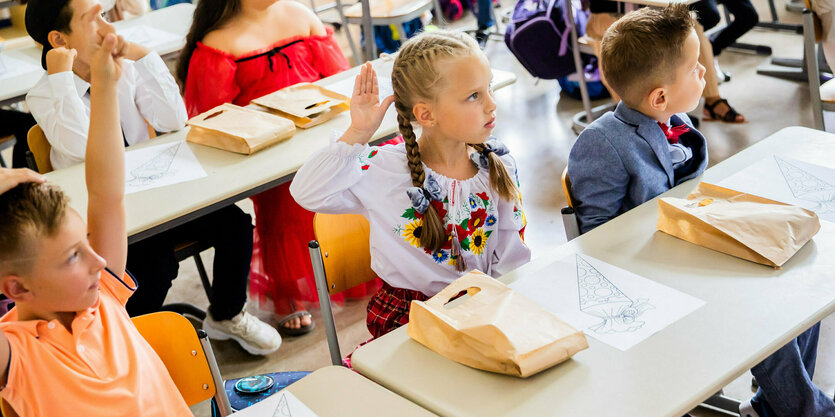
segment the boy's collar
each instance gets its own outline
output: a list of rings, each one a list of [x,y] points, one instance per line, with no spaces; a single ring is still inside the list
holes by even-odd
[[[90,83],[87,82],[82,79],[73,71],[71,70],[75,87],[75,88],[79,97],[83,97],[86,94],[90,87]]]

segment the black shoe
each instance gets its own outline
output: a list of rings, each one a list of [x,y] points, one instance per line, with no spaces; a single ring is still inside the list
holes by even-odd
[[[482,50],[486,48],[487,40],[489,39],[490,33],[489,28],[479,28],[475,33],[475,38],[479,45]]]

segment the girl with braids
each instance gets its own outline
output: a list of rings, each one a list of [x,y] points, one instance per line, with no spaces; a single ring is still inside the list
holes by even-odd
[[[525,223],[517,186],[515,162],[503,145],[490,137],[495,121],[496,105],[490,85],[492,76],[488,61],[473,38],[463,33],[438,31],[416,36],[405,43],[396,58],[392,74],[393,95],[380,101],[376,75],[370,64],[366,64],[357,77],[351,103],[351,126],[335,143],[313,155],[298,172],[290,188],[291,194],[301,206],[313,211],[331,213],[361,213],[369,220],[372,268],[384,281],[383,285],[368,305],[367,325],[373,337],[378,337],[407,322],[410,302],[429,298],[467,271],[477,269],[496,277],[528,262],[531,253],[522,240]],[[367,144],[393,101],[404,143],[395,146],[371,147]],[[421,127],[420,138],[414,131],[415,123]]]
[[[184,90],[184,99],[190,118],[228,101],[244,107],[253,99],[300,82],[312,82],[348,69],[349,65],[333,36],[333,31],[325,27],[312,11],[296,1],[264,0],[200,0],[197,4],[192,25],[179,60],[176,73]],[[314,324],[304,306],[317,302],[314,278],[306,244],[314,238],[312,223],[314,214],[299,207],[289,195],[288,184],[284,184],[251,197],[256,213],[253,254],[250,275],[250,296],[264,309],[272,309],[277,316],[279,329],[283,335],[300,335],[311,331]],[[361,297],[376,290],[380,284],[374,282],[345,292],[346,296]]]

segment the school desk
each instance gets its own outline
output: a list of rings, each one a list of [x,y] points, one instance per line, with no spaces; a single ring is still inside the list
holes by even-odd
[[[127,195],[127,231],[131,243],[171,228],[290,180],[306,159],[317,150],[328,145],[333,131],[347,129],[350,124],[349,112],[344,112],[333,119],[309,129],[298,129],[292,139],[247,156],[196,144],[187,143],[208,175],[204,178]],[[71,198],[71,206],[85,217],[87,202],[84,179],[84,163],[49,173],[47,177],[50,182],[59,185]],[[392,105],[372,140],[377,142],[394,137],[397,132],[396,113]],[[353,85],[353,79],[359,71],[359,66],[316,82],[324,86],[340,85],[342,89]],[[185,140],[188,128],[164,135],[129,149]],[[510,72],[494,70],[493,89],[499,89],[515,82],[516,76]],[[390,74],[392,57],[374,60],[375,67]]]
[[[378,385],[358,374],[340,366],[330,366],[320,369],[294,383],[280,392],[254,405],[232,414],[235,417],[272,417],[286,414],[274,414],[279,403],[281,392],[289,391],[320,417],[369,416],[428,417],[435,416],[411,402]],[[293,416],[299,415],[293,412]]]
[[[154,46],[154,50],[164,58],[176,55],[185,44],[185,37],[190,27],[195,6],[188,3],[183,3],[153,11],[133,19],[119,21],[114,23],[117,33],[129,28],[140,26],[145,26],[175,34],[178,38]],[[10,104],[24,99],[29,90],[36,84],[44,72],[41,66],[41,47],[32,41],[29,45],[17,49],[0,51],[0,60],[9,64],[21,61],[29,66],[26,70],[10,76],[4,77],[0,73],[0,105]]]
[[[835,224],[822,221],[822,230],[778,271],[774,269],[700,247],[657,231],[657,203],[656,198],[545,254],[534,250],[534,261],[500,278],[505,283],[547,267],[573,252],[589,255],[705,301],[705,305],[624,352],[588,337],[590,348],[561,364],[524,380],[469,368],[441,356],[408,338],[405,326],[358,349],[351,358],[354,369],[392,391],[437,414],[447,416],[591,416],[680,417],[818,321],[835,311]],[[701,180],[715,183],[776,152],[833,168],[835,135],[805,128],[785,128],[707,170]],[[667,192],[664,196],[684,197],[694,189],[698,180],[691,180]]]

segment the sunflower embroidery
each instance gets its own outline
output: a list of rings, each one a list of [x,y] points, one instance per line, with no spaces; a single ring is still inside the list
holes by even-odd
[[[492,232],[490,231],[485,232],[483,228],[477,228],[468,239],[469,241],[469,250],[475,255],[482,255],[486,246],[487,240],[489,236]]]
[[[402,235],[406,241],[406,242],[415,247],[421,248],[420,239],[422,231],[422,219],[417,219],[405,225]]]

